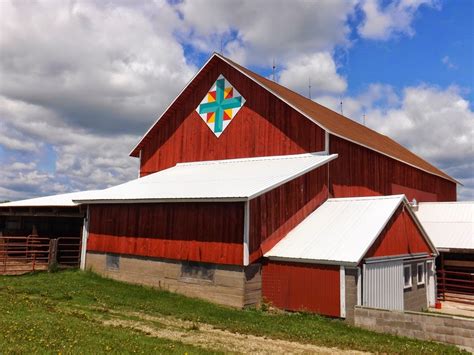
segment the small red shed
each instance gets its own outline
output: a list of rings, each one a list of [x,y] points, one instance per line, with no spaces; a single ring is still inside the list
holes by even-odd
[[[262,287],[264,299],[278,307],[289,310],[304,310],[334,317],[352,318],[355,304],[379,308],[402,310],[420,310],[427,307],[430,292],[434,292],[434,282],[430,274],[437,251],[414,215],[404,195],[395,196],[328,199],[324,204],[311,214],[265,255],[267,259],[263,266]]]

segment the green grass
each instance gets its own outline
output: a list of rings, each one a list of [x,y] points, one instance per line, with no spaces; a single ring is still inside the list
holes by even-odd
[[[253,309],[239,310],[219,306],[200,300],[188,298],[168,292],[106,279],[90,272],[65,271],[56,273],[39,273],[14,277],[0,277],[0,353],[23,353],[32,352],[69,353],[73,352],[90,353],[116,352],[131,353],[201,353],[205,350],[178,342],[152,337],[143,332],[124,327],[105,326],[101,320],[108,318],[110,313],[142,312],[153,316],[168,315],[196,323],[208,323],[218,328],[240,333],[258,335],[344,349],[354,349],[382,353],[461,353],[456,347],[371,332],[350,326],[341,321],[302,313],[290,313],[276,314]]]

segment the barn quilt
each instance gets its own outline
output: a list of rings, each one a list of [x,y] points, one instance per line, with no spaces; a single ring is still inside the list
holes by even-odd
[[[236,115],[245,102],[245,100],[235,88],[225,79],[223,75],[220,75],[199,105],[196,110],[201,117],[215,135],[219,137]]]

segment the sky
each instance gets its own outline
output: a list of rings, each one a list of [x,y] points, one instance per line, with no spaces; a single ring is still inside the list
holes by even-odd
[[[13,200],[83,190],[104,188],[137,178],[138,160],[128,155],[140,138],[215,50],[269,78],[276,62],[276,81],[304,95],[309,95],[308,81],[311,80],[311,98],[339,112],[342,108],[344,115],[391,137],[463,183],[458,189],[459,200],[474,200],[474,2],[469,0],[448,1],[436,0],[356,0],[288,1],[279,0],[219,1],[61,0],[0,0],[0,200]]]

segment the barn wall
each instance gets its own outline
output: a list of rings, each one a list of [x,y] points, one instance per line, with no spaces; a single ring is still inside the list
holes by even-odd
[[[404,193],[410,201],[415,197],[419,202],[430,201],[456,201],[456,184],[447,180],[425,172],[373,151],[340,138],[330,135],[330,152],[339,154],[338,158],[331,164],[330,176],[331,192],[334,197],[347,197],[400,194]]]
[[[212,263],[242,265],[243,261],[243,228],[244,208],[243,203],[166,203],[158,204],[151,203],[147,204],[90,205],[90,220],[88,246],[88,251],[102,252],[195,261]]]
[[[249,240],[250,262],[256,260],[269,250],[289,232],[328,198],[327,178],[328,166],[325,165],[287,183],[256,198],[250,201],[250,219]]]
[[[179,162],[183,162],[279,155],[295,154],[320,151],[324,150],[324,131],[316,125],[227,64],[215,57],[181,96],[169,111],[154,128],[142,150],[140,171],[142,176],[154,172],[173,166]],[[218,139],[194,110],[214,83],[219,74],[223,74],[247,101]]]
[[[383,231],[369,250],[365,257],[376,257],[420,253],[432,253],[431,249],[418,228],[410,214],[405,210],[403,206],[400,206]]]
[[[288,310],[297,311],[303,310],[329,316],[340,317],[340,266],[310,264],[283,262],[278,262],[269,260],[263,265],[262,280],[262,288],[264,300],[279,308]]]

